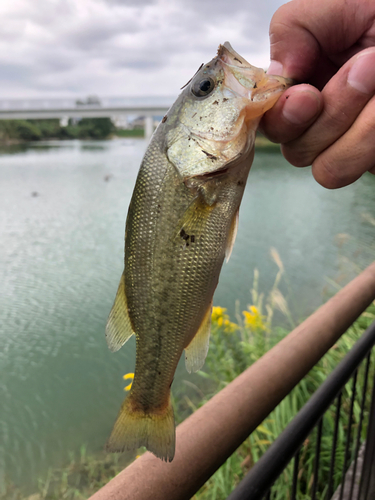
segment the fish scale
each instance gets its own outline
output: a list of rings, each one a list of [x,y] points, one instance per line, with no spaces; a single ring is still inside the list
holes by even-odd
[[[136,334],[136,364],[134,380],[129,394],[123,403],[107,445],[108,451],[120,451],[144,446],[163,460],[172,461],[175,451],[175,430],[173,412],[170,400],[170,389],[178,362],[184,350],[186,366],[189,372],[199,370],[203,364],[208,350],[212,300],[225,256],[229,257],[237,231],[238,212],[253,157],[253,147],[256,128],[263,113],[272,106],[286,86],[285,79],[265,75],[264,71],[248,64],[227,43],[219,48],[217,57],[201,68],[182,92],[153,135],[142,162],[129,208],[125,234],[125,268],[106,328],[107,342],[112,351],[119,349],[132,335]]]

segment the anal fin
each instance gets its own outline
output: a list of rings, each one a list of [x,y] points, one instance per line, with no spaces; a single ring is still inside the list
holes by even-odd
[[[134,333],[129,316],[126,296],[125,291],[125,279],[123,274],[120,281],[114,304],[109,315],[106,327],[106,338],[109,349],[113,352],[119,350],[122,346]]]
[[[239,220],[239,208],[238,208],[232,220],[231,226],[230,228],[228,240],[225,254],[226,260],[226,262],[228,262],[230,258],[233,248],[235,240],[237,235]]]
[[[211,302],[208,308],[201,324],[196,334],[190,343],[185,349],[185,364],[186,368],[189,373],[198,371],[204,364],[208,351],[211,326],[212,302]]]

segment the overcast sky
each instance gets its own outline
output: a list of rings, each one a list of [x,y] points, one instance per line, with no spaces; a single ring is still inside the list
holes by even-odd
[[[269,63],[269,46],[268,31],[270,18],[284,0],[0,0],[0,99],[5,98],[85,96],[94,94],[103,97],[156,95],[175,96],[201,63],[209,61],[215,55],[218,45],[226,40],[253,65],[267,67]]]

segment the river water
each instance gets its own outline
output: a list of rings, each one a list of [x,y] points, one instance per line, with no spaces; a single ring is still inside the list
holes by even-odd
[[[144,140],[119,139],[105,142],[70,141],[32,144],[21,148],[5,149],[0,154],[0,421],[0,484],[6,478],[32,492],[37,478],[45,476],[48,467],[64,465],[71,451],[77,451],[83,443],[91,451],[102,449],[124,395],[122,375],[134,369],[135,344],[133,339],[116,354],[108,352],[104,337],[105,323],[115,295],[123,264],[123,243],[125,218],[136,176],[146,145]],[[375,230],[375,176],[366,175],[355,184],[336,191],[325,190],[312,179],[310,169],[296,169],[288,165],[279,153],[259,151],[254,162],[240,212],[239,232],[230,262],[224,267],[213,304],[225,306],[233,316],[236,298],[243,310],[249,302],[254,268],[259,268],[261,290],[267,292],[278,270],[269,253],[272,246],[278,250],[286,270],[286,279],[281,288],[297,321],[310,313],[335,291],[328,280],[338,278],[343,284],[359,268],[370,262]],[[189,376],[181,362],[173,385],[179,387]],[[352,242],[347,251],[337,245],[337,234],[349,234]]]

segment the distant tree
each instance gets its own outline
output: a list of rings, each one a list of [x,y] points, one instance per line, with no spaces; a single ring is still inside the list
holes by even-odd
[[[62,127],[61,128],[59,119],[43,119],[39,120],[26,120],[30,123],[38,127],[41,133],[41,138],[45,139],[54,138],[59,138]]]
[[[39,127],[30,121],[24,120],[17,120],[16,125],[15,123],[17,138],[26,141],[36,141],[42,139],[42,133]]]
[[[84,118],[78,123],[79,131],[79,138],[86,138],[103,139],[107,137],[114,131],[115,127],[110,119],[111,118]]]
[[[70,120],[68,126],[62,128],[58,119],[34,120],[0,120],[0,140],[5,142],[10,140],[29,141],[33,141],[56,138],[63,139],[74,139],[78,138],[83,139],[105,139],[115,131],[115,127],[109,118],[85,118],[76,123]]]
[[[78,125],[74,125],[70,122],[67,127],[61,127],[60,130],[59,134],[59,138],[64,139],[74,139],[78,138],[79,133],[79,129]]]

